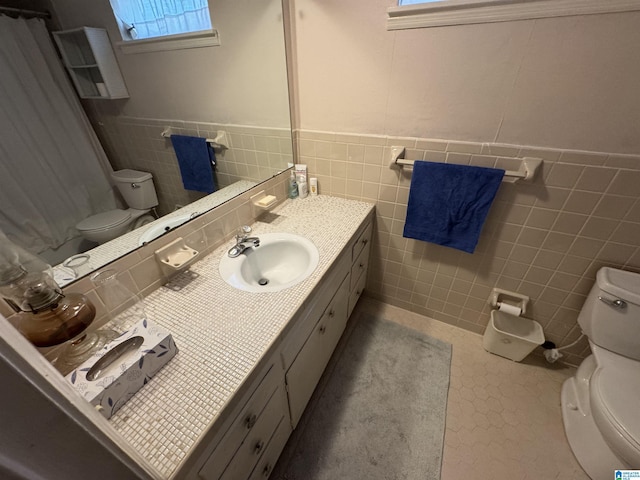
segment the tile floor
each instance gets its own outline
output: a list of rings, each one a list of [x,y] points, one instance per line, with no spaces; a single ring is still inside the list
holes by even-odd
[[[560,410],[560,393],[562,382],[573,374],[576,369],[558,364],[550,365],[542,358],[530,357],[519,363],[486,352],[482,346],[482,336],[369,298],[362,298],[353,314],[360,312],[377,313],[387,319],[423,332],[453,345],[450,386],[448,400],[444,451],[441,480],[459,480],[463,479],[486,480],[508,479],[513,480],[590,480],[574,459],[565,437]]]

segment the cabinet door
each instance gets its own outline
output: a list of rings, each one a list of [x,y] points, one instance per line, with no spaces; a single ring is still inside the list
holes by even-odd
[[[360,277],[360,278],[354,289],[350,292],[349,302],[348,315],[350,316],[354,309],[364,290],[366,283],[366,270]]]
[[[370,245],[367,245],[360,253],[357,259],[355,260],[351,269],[351,277],[350,290],[354,289],[358,283],[362,275],[366,275],[366,272],[368,268],[369,259]]]
[[[351,262],[350,258],[351,250],[342,254],[325,278],[322,279],[320,289],[312,294],[303,312],[298,318],[295,325],[285,339],[281,351],[282,351],[283,369],[286,371],[291,365],[309,337],[320,317],[334,297],[343,280],[349,274]]]
[[[295,428],[344,330],[347,318],[349,290],[349,278],[347,277],[343,282],[333,299],[319,320],[310,336],[288,371],[286,375],[286,379],[292,425]]]

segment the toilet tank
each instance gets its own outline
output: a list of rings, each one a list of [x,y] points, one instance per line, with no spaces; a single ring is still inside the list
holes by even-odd
[[[128,207],[140,210],[148,210],[158,205],[158,200],[151,173],[128,169],[115,171],[111,174],[116,186],[122,195]]]
[[[592,342],[601,347],[627,357],[640,360],[640,274],[607,267],[603,267],[598,271],[595,283],[591,290],[578,318],[578,322],[584,332]],[[617,300],[624,302],[621,307]]]

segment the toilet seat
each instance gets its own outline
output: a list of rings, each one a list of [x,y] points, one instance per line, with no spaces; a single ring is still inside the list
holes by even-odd
[[[118,209],[108,211],[93,215],[83,220],[76,225],[77,229],[82,232],[106,230],[125,224],[131,219],[131,213],[130,211]]]
[[[606,364],[597,369],[591,377],[589,391],[591,410],[594,420],[605,440],[616,454],[629,464],[633,468],[640,468],[640,417],[637,410],[637,400],[640,396],[640,362],[632,362],[636,365],[620,362],[616,365]]]

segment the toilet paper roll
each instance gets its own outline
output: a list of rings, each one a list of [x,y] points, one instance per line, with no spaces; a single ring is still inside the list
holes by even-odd
[[[522,312],[521,308],[518,307],[514,305],[507,304],[503,302],[500,302],[498,310],[514,316],[520,316]]]

